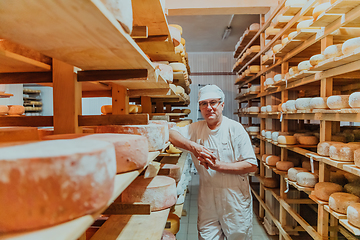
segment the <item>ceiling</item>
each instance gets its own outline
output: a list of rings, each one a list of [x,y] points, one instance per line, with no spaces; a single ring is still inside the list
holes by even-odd
[[[222,37],[226,28],[230,21],[232,15],[189,15],[183,16],[179,15],[175,16],[167,16],[168,24],[179,24],[183,29],[182,37],[186,40],[186,52],[227,52],[235,50],[235,46],[241,36],[249,25],[256,22],[258,23],[260,19],[260,15],[256,14],[235,14],[231,23],[231,31],[229,37],[222,41]]]

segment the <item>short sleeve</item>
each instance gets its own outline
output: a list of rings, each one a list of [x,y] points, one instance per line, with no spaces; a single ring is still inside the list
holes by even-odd
[[[188,139],[190,139],[191,135],[190,134],[190,127],[191,123],[190,125],[187,125],[183,127],[174,126],[176,127],[171,128],[171,130],[174,130],[178,132],[184,137]]]
[[[251,141],[249,136],[241,125],[239,125],[239,126],[236,130],[234,143],[236,160],[239,161],[246,161],[254,165],[258,166],[257,158],[256,158],[252,145]]]

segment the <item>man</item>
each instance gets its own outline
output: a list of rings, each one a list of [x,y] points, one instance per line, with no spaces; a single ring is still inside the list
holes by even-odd
[[[208,85],[200,89],[198,97],[199,105],[202,115],[205,120],[190,124],[185,127],[176,127],[170,130],[170,141],[176,146],[191,152],[194,164],[199,174],[200,182],[198,200],[198,235],[200,240],[251,240],[252,236],[252,201],[249,184],[248,173],[257,171],[257,161],[248,135],[241,124],[222,115],[225,97],[223,91],[215,85]]]

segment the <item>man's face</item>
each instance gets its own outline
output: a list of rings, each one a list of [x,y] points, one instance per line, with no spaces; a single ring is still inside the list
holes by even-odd
[[[208,99],[199,102],[199,107],[201,111],[201,113],[203,117],[206,121],[210,121],[219,120],[222,114],[222,113],[224,106],[224,102],[220,102],[220,100],[219,98],[215,98],[213,99]]]

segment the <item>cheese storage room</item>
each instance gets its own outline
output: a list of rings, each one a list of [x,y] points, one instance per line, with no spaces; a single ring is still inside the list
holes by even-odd
[[[360,0],[195,0],[57,0],[0,0],[0,240],[219,240],[360,239]]]

